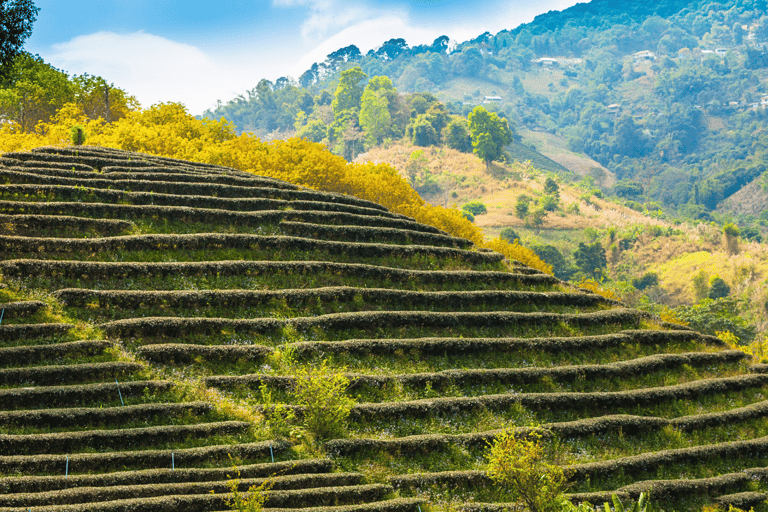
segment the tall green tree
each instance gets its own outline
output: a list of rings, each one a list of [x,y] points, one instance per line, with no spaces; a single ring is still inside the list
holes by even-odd
[[[32,27],[39,11],[32,0],[0,0],[0,77],[6,78],[12,64],[17,56],[21,53],[24,42],[32,34]]]
[[[382,142],[384,138],[392,134],[392,117],[390,103],[396,99],[397,92],[389,78],[385,76],[376,76],[369,81],[361,97],[359,120],[360,127],[366,132],[368,145],[372,146]]]
[[[38,56],[33,56],[27,53],[19,54],[7,72],[8,82],[6,86],[0,89],[0,118],[14,122],[19,129],[24,132],[32,132],[39,122],[49,122],[51,118],[65,103],[75,101],[75,88],[67,74],[47,64]]]
[[[486,164],[490,169],[490,163],[494,160],[498,160],[503,154],[503,148],[512,142],[512,133],[506,118],[500,118],[495,112],[488,112],[483,106],[477,106],[468,116],[470,134],[471,134],[473,150]]]
[[[363,81],[369,76],[358,66],[357,66],[342,72],[340,78],[332,105],[334,116],[338,117],[342,112],[350,110],[358,111],[360,107],[360,103],[364,90]]]

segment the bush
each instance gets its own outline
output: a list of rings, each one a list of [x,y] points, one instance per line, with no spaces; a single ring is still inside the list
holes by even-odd
[[[346,433],[346,423],[355,401],[346,395],[346,391],[349,386],[349,379],[343,374],[344,368],[337,371],[332,370],[325,359],[318,367],[309,366],[301,367],[296,369],[294,387],[295,403],[303,409],[302,414],[304,426],[317,440],[341,437]]]
[[[87,137],[83,127],[77,125],[71,127],[70,134],[70,140],[72,144],[76,146],[83,145]]]
[[[470,213],[473,215],[479,215],[487,213],[487,208],[485,204],[478,200],[474,200],[466,203],[462,206],[462,210]]]
[[[463,217],[471,222],[474,222],[475,218],[473,214],[465,210],[461,210],[460,213]]]
[[[512,244],[515,240],[520,240],[519,235],[515,232],[513,228],[508,227],[503,229],[502,229],[499,235],[500,238]]]
[[[721,277],[714,276],[710,282],[710,288],[708,294],[708,298],[713,300],[729,296],[730,290],[730,285],[729,287]]]
[[[642,291],[650,287],[657,286],[659,282],[658,275],[653,272],[648,272],[640,278],[636,278],[632,279],[632,285],[638,290]]]
[[[541,444],[541,433],[531,432],[525,437],[516,437],[514,431],[506,430],[497,436],[491,444],[488,456],[489,461],[487,471],[488,477],[509,489],[515,497],[522,501],[531,512],[561,512],[565,501],[563,494],[567,486],[567,478],[563,467],[545,461],[544,449]]]

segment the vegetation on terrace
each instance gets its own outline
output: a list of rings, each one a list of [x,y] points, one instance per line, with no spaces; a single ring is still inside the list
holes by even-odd
[[[703,335],[562,282],[551,276],[365,200],[303,188],[230,168],[83,145],[5,153],[0,171],[3,180],[0,300],[6,310],[0,328],[0,510],[190,510],[225,510],[237,464],[237,492],[266,483],[264,509],[387,510],[497,510],[510,506],[515,494],[491,481],[485,472],[487,444],[506,428],[516,437],[536,432],[546,461],[564,468],[571,484],[566,499],[602,504],[613,491],[626,500],[648,490],[667,508],[690,509],[713,503],[758,504],[768,491],[765,473],[768,376],[744,354],[715,337]],[[300,399],[299,380],[316,373],[332,376],[340,389],[316,388],[336,410],[318,429],[316,404]]]

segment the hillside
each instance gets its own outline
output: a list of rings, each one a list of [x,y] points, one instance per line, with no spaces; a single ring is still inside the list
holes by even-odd
[[[264,510],[499,510],[511,495],[490,483],[484,472],[485,443],[507,426],[522,434],[540,424],[554,436],[545,442],[550,457],[569,468],[571,500],[601,502],[614,490],[627,499],[650,487],[663,506],[691,509],[713,502],[747,507],[765,499],[767,374],[717,339],[669,324],[605,298],[564,285],[551,276],[503,261],[503,257],[355,197],[319,192],[228,168],[96,147],[58,148],[4,154],[1,163],[3,321],[0,327],[0,511],[209,511],[225,509],[236,463],[241,492],[272,475]],[[307,375],[324,376],[315,382],[349,381],[350,420],[318,422],[301,389]]]

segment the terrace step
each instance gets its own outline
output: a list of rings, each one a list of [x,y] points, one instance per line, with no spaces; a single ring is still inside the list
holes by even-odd
[[[43,215],[13,214],[11,215],[0,215],[0,223],[12,227],[9,231],[21,236],[28,236],[32,237],[47,236],[46,234],[40,235],[41,230],[58,231],[70,230],[70,232],[80,231],[84,232],[91,231],[98,233],[102,236],[111,236],[125,233],[135,227],[133,223],[125,220],[113,219],[95,219],[63,215]]]
[[[0,303],[0,310],[3,310],[3,320],[8,319],[23,318],[34,314],[43,309],[47,308],[47,303],[40,301],[16,301],[18,302]]]
[[[292,326],[298,330],[309,330],[317,328],[326,330],[377,329],[389,329],[413,326],[439,328],[462,326],[478,328],[489,327],[497,328],[522,325],[563,324],[581,327],[600,324],[638,324],[641,314],[635,310],[617,309],[579,314],[539,313],[523,313],[506,311],[490,312],[441,312],[419,311],[372,311],[328,314],[311,317],[297,317],[285,319],[269,318],[238,319],[222,318],[155,317],[135,318],[108,322],[100,325],[107,336],[132,337],[150,336],[155,337],[165,336],[176,337],[191,333],[202,334],[215,334],[223,331],[241,333],[263,333]]]
[[[0,201],[0,209],[10,221],[26,216],[33,227],[49,227],[57,217],[61,219],[58,223],[70,229],[73,225],[109,227],[109,221],[114,225],[129,222],[124,219],[161,218],[171,218],[178,221],[247,226],[258,226],[286,221],[285,229],[290,230],[293,223],[315,223],[321,229],[333,229],[325,226],[341,225],[360,226],[357,233],[365,235],[368,240],[377,235],[399,235],[401,239],[412,238],[422,243],[437,242],[433,245],[464,247],[473,245],[468,240],[452,237],[435,228],[426,228],[412,220],[385,216],[373,214],[360,214],[351,206],[351,212],[330,210],[321,203],[313,202],[320,208],[314,209],[306,208],[295,210],[292,202],[263,201],[274,203],[253,206],[270,206],[243,211],[213,207],[194,207],[181,204],[162,205],[154,194],[150,196],[151,203],[138,205],[91,202],[28,202]],[[76,189],[72,195],[84,195],[83,189]],[[64,192],[58,187],[53,190],[60,195]],[[383,230],[377,233],[375,226]],[[391,230],[406,230],[401,232]]]
[[[272,456],[279,456],[291,446],[285,441],[266,441],[257,443],[214,445],[195,448],[106,452],[95,453],[55,454],[0,456],[0,474],[21,473],[29,475],[47,473],[64,474],[67,462],[70,474],[100,472],[116,469],[124,470],[133,468],[141,470],[160,468],[171,468],[172,464],[177,468],[187,468],[215,462],[229,463],[230,457],[242,459],[247,464],[251,461],[268,459]]]
[[[279,225],[282,231],[289,235],[310,238],[316,238],[326,240],[374,243],[386,242],[405,245],[410,244],[418,244],[448,247],[468,248],[474,244],[466,239],[444,235],[425,233],[416,230],[387,227],[375,227],[375,225],[361,226],[357,225],[341,226],[283,220]]]
[[[387,418],[406,416],[426,417],[447,412],[478,410],[500,410],[518,404],[530,409],[537,410],[547,409],[560,410],[577,408],[590,411],[609,410],[625,407],[656,404],[662,401],[686,399],[764,386],[768,383],[768,375],[743,375],[716,379],[705,379],[678,385],[613,392],[574,392],[552,393],[531,393],[484,395],[475,397],[450,397],[398,402],[364,403],[354,405],[350,419]]]
[[[261,512],[367,512],[371,511],[384,512],[416,512],[421,510],[421,505],[425,504],[426,500],[419,498],[398,498],[390,500],[356,505],[291,508],[264,508]]]
[[[64,323],[45,323],[43,324],[6,324],[0,325],[0,341],[15,341],[49,337],[64,334],[76,326]]]
[[[175,425],[127,429],[105,430],[73,431],[49,434],[5,435],[0,434],[0,452],[9,455],[32,455],[61,453],[65,454],[84,449],[108,449],[137,447],[157,443],[169,443],[178,442],[188,438],[203,438],[215,435],[225,435],[241,433],[251,427],[251,423],[236,421],[221,422],[186,425]]]
[[[534,292],[503,290],[456,292],[452,291],[430,292],[376,288],[340,287],[315,288],[271,290],[196,290],[170,291],[98,290],[78,288],[61,289],[52,294],[66,305],[80,307],[96,301],[100,307],[108,306],[130,309],[161,305],[170,308],[184,308],[211,305],[222,307],[250,307],[264,305],[272,301],[279,301],[293,307],[322,303],[346,303],[360,301],[378,306],[401,306],[405,304],[414,309],[421,308],[432,310],[454,311],[464,307],[508,308],[531,305],[546,306],[595,307],[601,305],[617,306],[617,302],[598,295],[558,292]]]
[[[67,356],[69,357],[76,356],[88,357],[102,354],[109,348],[114,346],[114,342],[106,340],[82,340],[80,341],[68,342],[53,344],[10,347],[0,347],[0,366],[16,366],[31,365],[43,360],[52,359]]]
[[[598,364],[546,367],[506,368],[463,370],[448,370],[437,372],[394,375],[366,375],[353,373],[345,374],[350,382],[350,390],[363,386],[380,387],[396,382],[409,387],[423,387],[429,384],[437,390],[453,385],[466,386],[493,382],[505,385],[520,385],[536,383],[544,379],[551,379],[557,382],[569,382],[579,379],[589,380],[603,378],[630,377],[668,369],[674,369],[687,365],[695,367],[739,362],[749,357],[739,349],[720,352],[699,352],[679,354],[659,354],[626,361],[621,361],[602,365]],[[203,380],[207,385],[219,387],[244,386],[256,389],[263,385],[287,388],[294,384],[294,379],[288,376],[250,374],[239,376],[217,376],[207,377]]]
[[[343,255],[347,257],[404,257],[427,256],[454,259],[473,264],[488,264],[497,263],[503,260],[503,255],[496,253],[485,253],[453,248],[418,245],[404,246],[381,244],[328,241],[286,236],[266,236],[246,234],[195,233],[176,235],[134,235],[84,239],[72,238],[45,238],[0,236],[0,242],[4,253],[76,254],[127,251],[148,251],[234,249],[276,251],[322,251],[330,255]]]
[[[123,382],[118,385],[113,382],[77,385],[34,387],[0,389],[0,409],[8,410],[31,409],[43,407],[50,407],[81,406],[85,404],[102,403],[113,403],[119,400],[121,393],[124,400],[136,397],[142,397],[145,389],[154,392],[161,392],[168,391],[174,385],[171,381],[131,381]]]
[[[220,480],[203,482],[153,483],[138,485],[115,485],[107,487],[81,487],[44,492],[4,495],[0,496],[0,507],[35,507],[50,505],[67,505],[79,503],[93,503],[129,499],[136,499],[171,495],[224,494],[231,492],[227,477]],[[266,478],[245,478],[240,476],[238,490],[245,493],[251,486],[257,486],[269,481],[270,489],[267,494],[277,491],[315,489],[321,488],[355,486],[359,485],[363,479],[363,475],[359,473],[322,473],[303,475],[283,475]]]
[[[218,275],[222,276],[287,274],[310,275],[329,272],[339,275],[369,279],[386,280],[398,283],[418,282],[424,284],[439,284],[452,283],[468,285],[484,283],[510,284],[528,286],[554,285],[560,282],[555,277],[547,274],[519,274],[496,271],[437,271],[415,270],[372,265],[321,261],[217,261],[162,263],[158,262],[106,262],[59,260],[13,259],[0,261],[0,270],[4,275],[17,277],[62,275],[75,277],[85,280],[96,280],[105,278],[120,279],[143,277]]]
[[[0,164],[11,171],[33,173],[38,176],[60,177],[85,180],[94,179],[102,180],[137,181],[150,181],[217,184],[226,185],[280,188],[295,190],[295,187],[286,187],[285,183],[278,180],[254,176],[244,177],[200,173],[192,170],[179,169],[175,172],[168,172],[169,168],[160,166],[152,167],[133,168],[124,166],[107,166],[98,171],[82,164],[77,164],[80,169],[67,169],[60,167],[53,167],[51,163],[32,160],[24,162],[15,161],[10,159],[1,159]]]
[[[166,468],[93,474],[46,476],[7,477],[0,479],[0,493],[4,494],[45,492],[78,487],[102,487],[189,482],[203,482],[224,480],[233,476],[234,468],[230,466],[219,468]],[[330,473],[333,465],[330,459],[305,459],[280,462],[236,466],[241,478],[264,478],[274,475],[288,475]]]
[[[553,353],[619,347],[629,343],[663,347],[676,343],[700,343],[707,346],[722,348],[730,348],[716,337],[703,335],[692,331],[623,330],[615,333],[588,336],[538,338],[466,338],[444,337],[422,338],[372,339],[354,339],[339,341],[305,342],[292,343],[291,347],[297,357],[307,358],[323,354],[350,354],[358,356],[379,356],[392,354],[398,351],[408,352],[413,351],[426,355],[453,355],[532,350]]]
[[[185,402],[183,403],[151,403],[116,407],[43,409],[15,411],[0,411],[0,425],[15,426],[60,428],[67,427],[92,427],[98,425],[121,423],[139,420],[143,421],[160,416],[169,418],[191,413],[198,415],[202,415],[212,410],[214,406],[207,402]]]
[[[92,203],[107,203],[111,205],[125,204],[139,206],[149,205],[215,209],[246,212],[269,210],[285,210],[289,208],[298,211],[314,211],[341,212],[371,217],[379,217],[403,220],[412,223],[417,222],[410,217],[375,208],[316,200],[260,198],[224,198],[213,196],[166,194],[150,192],[139,192],[109,189],[100,189],[71,186],[10,184],[0,184],[0,198],[5,194],[44,198],[48,199],[53,198],[57,201],[48,203],[40,201],[0,201],[0,211],[46,214],[67,212],[78,208],[78,202],[85,201]],[[443,233],[437,228],[419,224],[419,228],[426,232]],[[81,210],[73,210],[87,212],[86,207]]]
[[[746,406],[719,412],[668,418],[650,416],[616,415],[600,416],[565,422],[546,423],[540,427],[519,427],[515,429],[516,435],[525,436],[532,431],[538,431],[547,437],[551,431],[563,438],[575,438],[621,432],[628,435],[637,435],[670,426],[679,431],[693,431],[704,428],[738,424],[755,419],[768,417],[768,401],[762,401]],[[352,456],[357,453],[372,450],[394,454],[417,453],[430,453],[450,445],[458,445],[474,449],[483,448],[504,430],[487,431],[453,435],[445,434],[418,435],[387,439],[363,438],[337,439],[327,441],[323,446],[326,453],[331,457]],[[768,469],[759,477],[768,481]]]
[[[377,209],[386,209],[380,205],[351,196],[340,194],[324,192],[315,192],[308,189],[293,189],[282,186],[262,186],[258,187],[229,185],[206,183],[193,183],[187,184],[178,182],[121,180],[69,178],[50,176],[41,176],[34,173],[13,171],[7,168],[0,168],[0,175],[7,183],[18,184],[39,184],[57,186],[76,186],[107,189],[114,188],[123,188],[132,191],[137,191],[184,195],[214,195],[219,197],[242,198],[268,198],[290,200],[322,200],[331,201]]]
[[[187,364],[195,361],[199,358],[203,358],[208,361],[245,360],[262,360],[274,352],[273,348],[257,345],[199,345],[176,343],[170,344],[155,344],[137,347],[136,353],[147,360],[167,364]]]
[[[58,505],[36,507],[29,509],[25,507],[0,508],[0,512],[51,512],[55,511],[68,512],[80,511],[127,512],[156,512],[168,511],[191,512],[205,512],[222,509],[229,494],[208,494],[195,495],[173,495],[158,497],[118,500],[88,504]],[[381,501],[392,492],[392,487],[384,484],[365,485],[278,491],[270,491],[266,493],[267,497],[265,507],[274,508],[287,507],[293,509],[301,508],[305,505],[312,505],[324,507],[365,502],[374,502]]]
[[[114,379],[127,376],[144,369],[144,365],[139,363],[118,361],[113,362],[91,363],[60,365],[38,366],[0,369],[0,385],[11,386],[34,384],[40,385],[65,384],[101,381],[107,378]]]

